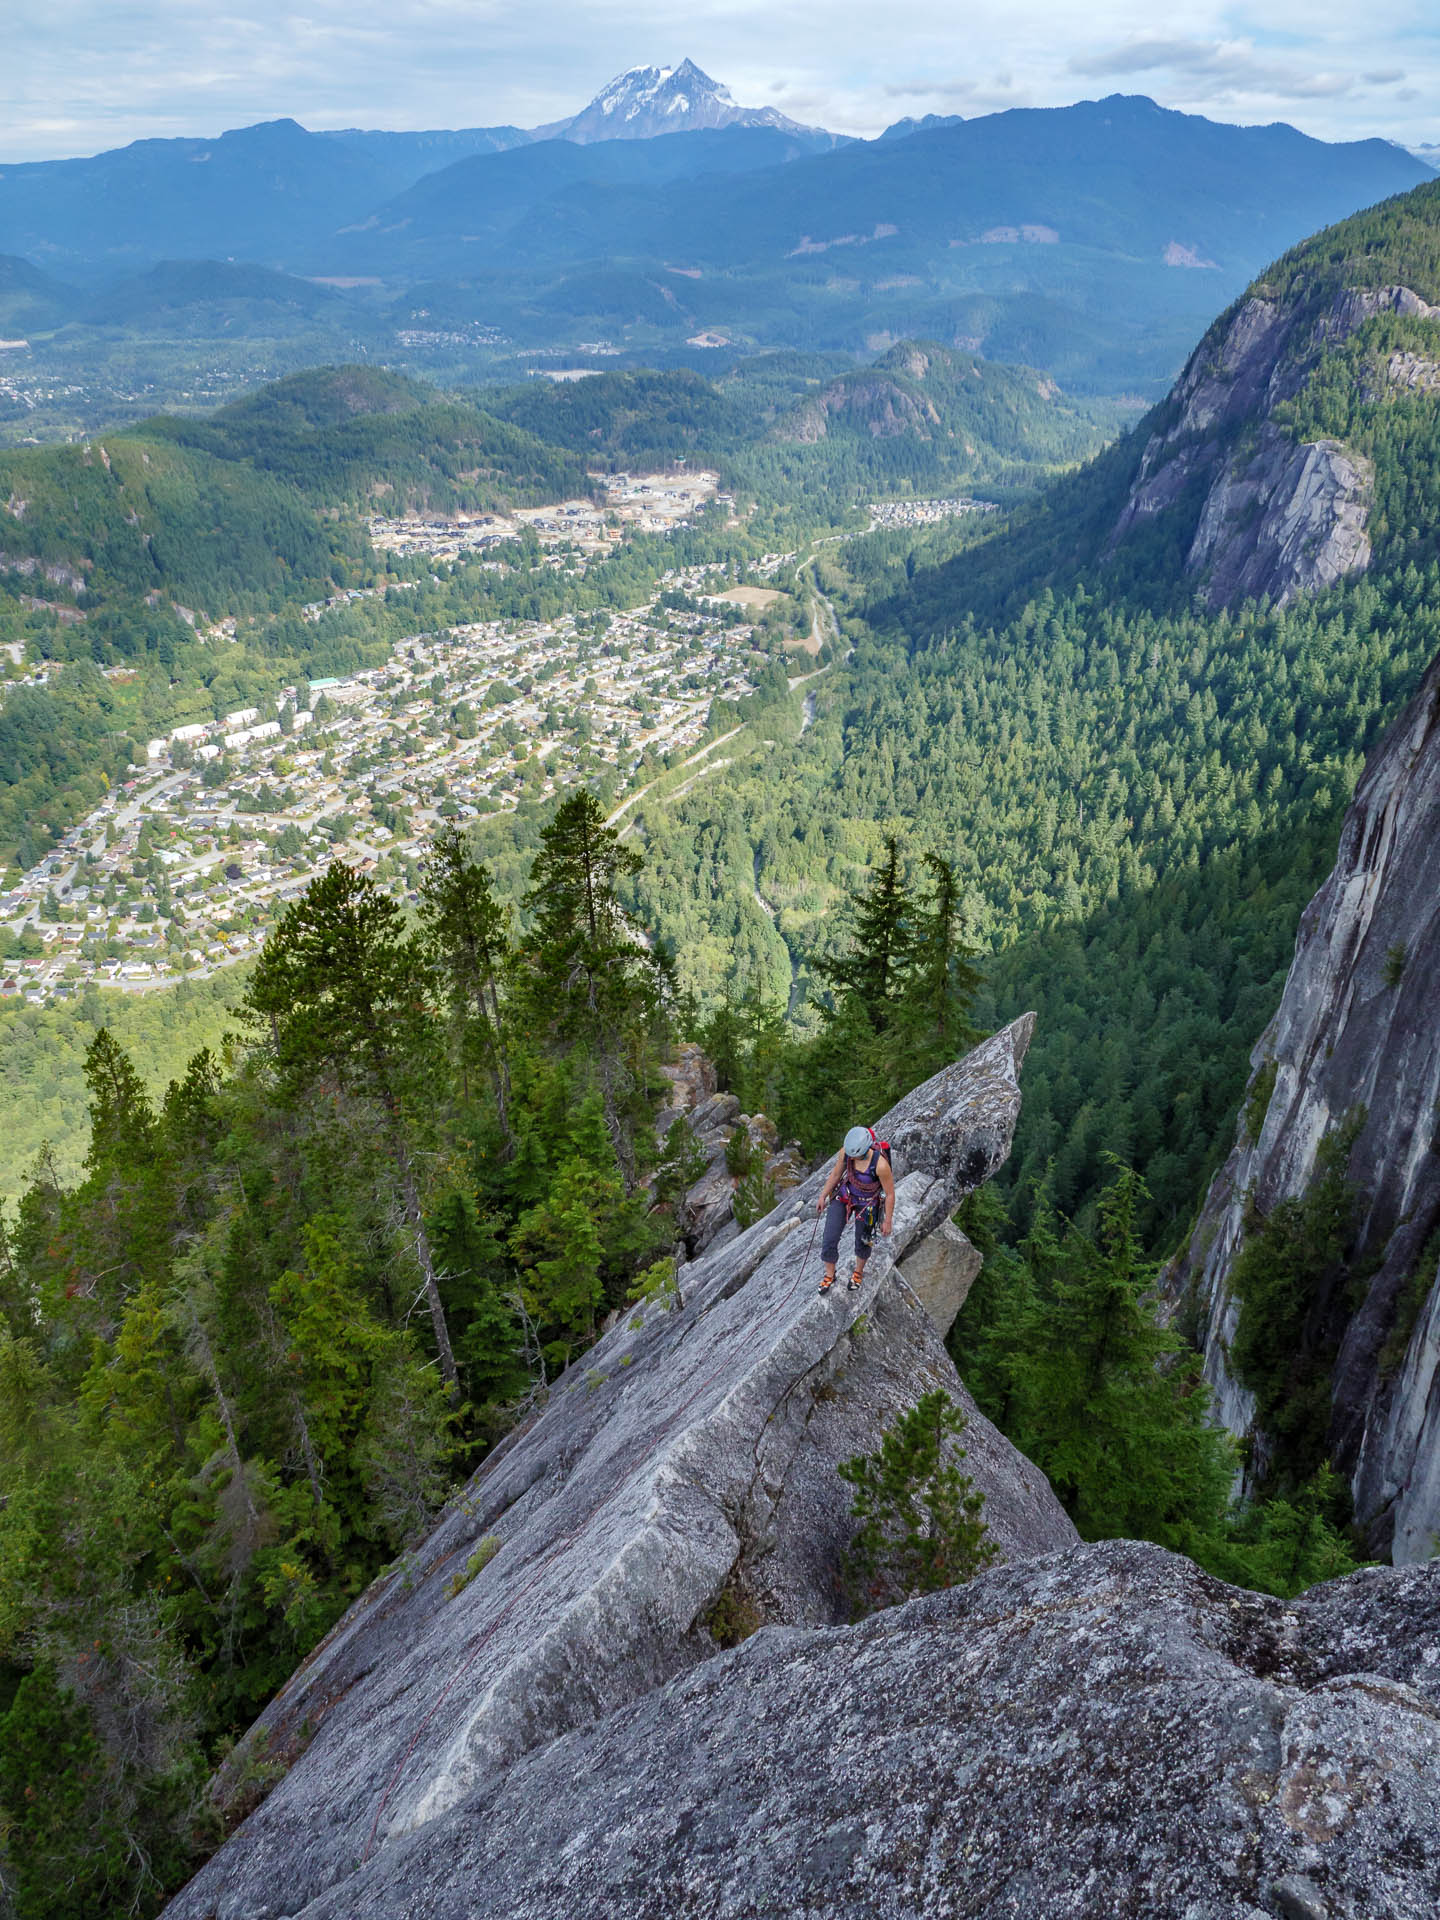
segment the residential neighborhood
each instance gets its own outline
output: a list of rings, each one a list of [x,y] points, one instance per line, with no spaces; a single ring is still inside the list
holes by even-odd
[[[908,499],[870,503],[867,509],[870,516],[870,530],[905,528],[936,524],[946,519],[1000,511],[998,504],[967,496],[954,496],[946,498]]]
[[[706,730],[713,702],[748,694],[769,655],[756,647],[755,607],[726,598],[723,570],[691,567],[665,573],[651,602],[628,612],[568,613],[548,622],[487,621],[406,639],[381,667],[284,688],[270,710],[251,705],[147,742],[144,762],[0,902],[10,953],[0,965],[0,994],[40,1004],[75,994],[92,981],[141,992],[233,964],[258,950],[277,915],[333,857],[353,861],[398,892],[413,891],[425,840],[439,820],[468,820],[541,797],[577,777],[612,777],[619,785],[695,747]]]

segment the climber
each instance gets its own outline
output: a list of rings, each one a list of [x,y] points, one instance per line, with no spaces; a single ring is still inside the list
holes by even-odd
[[[824,1267],[819,1291],[828,1291],[834,1283],[840,1240],[847,1220],[854,1215],[856,1264],[850,1276],[850,1287],[861,1287],[877,1220],[883,1236],[890,1237],[894,1223],[895,1193],[888,1143],[879,1139],[871,1128],[860,1124],[848,1130],[841,1150],[818,1197],[817,1212],[826,1216],[821,1248]]]

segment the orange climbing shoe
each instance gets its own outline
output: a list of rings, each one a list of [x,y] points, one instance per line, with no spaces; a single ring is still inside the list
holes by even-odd
[[[829,1290],[833,1285],[836,1277],[833,1270],[823,1274],[819,1286],[819,1292],[823,1293]]]
[[[860,1263],[855,1266],[848,1283],[852,1289],[858,1289],[863,1282],[865,1271],[865,1263]]]

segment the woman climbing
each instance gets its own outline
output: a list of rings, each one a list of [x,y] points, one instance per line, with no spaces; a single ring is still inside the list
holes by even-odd
[[[855,1217],[855,1266],[849,1279],[852,1289],[861,1286],[877,1220],[883,1236],[891,1235],[894,1217],[895,1191],[888,1143],[879,1140],[871,1128],[861,1125],[848,1130],[842,1148],[817,1200],[817,1212],[826,1215],[821,1247],[824,1268],[819,1291],[829,1291],[835,1280],[840,1240],[848,1217]]]

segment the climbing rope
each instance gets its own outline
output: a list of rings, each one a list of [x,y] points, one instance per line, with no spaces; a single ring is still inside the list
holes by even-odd
[[[538,1564],[529,1580],[511,1596],[479,1636],[420,1721],[395,1766],[376,1807],[360,1862],[365,1865],[370,1858],[384,1810],[419,1740],[442,1705],[519,1602],[535,1589],[546,1571],[569,1545],[579,1538],[601,1510],[648,1464],[683,1415],[733,1361],[717,1363],[679,1406],[620,1484],[609,1489],[568,1533],[564,1533]],[[788,1306],[808,1271],[821,1217],[817,1212],[804,1260],[778,1304],[777,1312]],[[759,1323],[762,1334],[766,1323]]]

